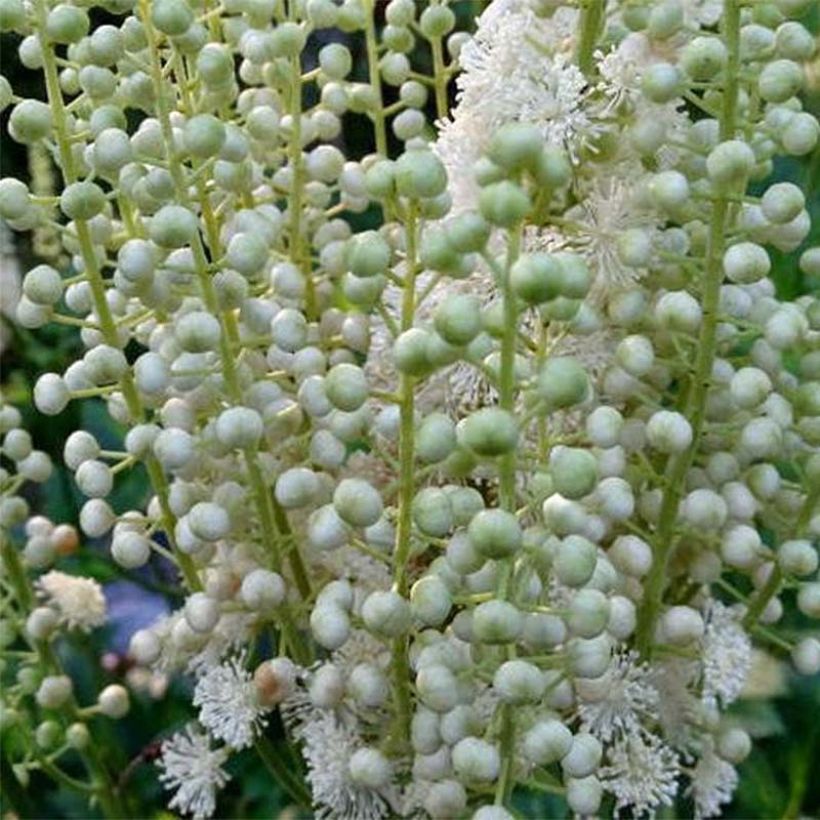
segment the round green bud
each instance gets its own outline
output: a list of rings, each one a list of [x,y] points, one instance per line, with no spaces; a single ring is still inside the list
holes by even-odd
[[[610,614],[610,602],[606,595],[597,589],[581,589],[574,594],[570,602],[567,618],[567,625],[571,634],[575,636],[588,639],[593,638],[601,634],[607,626]]]
[[[491,509],[478,512],[469,523],[468,534],[470,541],[476,552],[487,558],[499,559],[509,557],[520,550],[523,537],[521,527],[515,515],[507,511],[499,509]]]
[[[523,618],[521,612],[511,603],[500,600],[493,600],[481,604],[474,609],[472,622],[473,634],[477,642],[492,644],[512,643],[517,640],[521,633],[523,626]]]
[[[319,64],[322,71],[330,78],[336,80],[340,80],[346,77],[350,72],[352,68],[352,58],[349,49],[345,46],[339,43],[332,43],[323,47],[319,52]]]
[[[449,614],[452,606],[452,601],[450,593],[444,581],[438,575],[428,575],[416,581],[411,589],[410,596],[411,611],[415,618],[427,626],[437,626],[443,623]]]
[[[479,196],[479,209],[481,214],[489,223],[501,227],[510,227],[522,221],[529,213],[532,207],[530,199],[526,192],[518,185],[510,181],[503,180],[486,185],[482,190]]]
[[[455,15],[449,7],[442,5],[430,5],[423,11],[419,20],[419,26],[422,33],[427,39],[436,39],[444,37],[452,31],[455,26],[456,20]]]
[[[720,185],[732,184],[746,181],[755,165],[754,153],[746,143],[740,140],[728,140],[717,145],[708,155],[706,161],[706,167],[708,175],[711,181]]]
[[[26,144],[34,143],[50,135],[53,125],[51,108],[46,104],[38,100],[28,99],[19,103],[12,109],[9,120],[10,135],[18,142]]]
[[[758,92],[765,101],[772,103],[779,103],[784,102],[797,94],[802,88],[804,81],[804,73],[802,67],[797,63],[790,60],[777,60],[765,65],[758,78]]]
[[[579,361],[572,357],[555,357],[548,360],[542,368],[538,375],[537,388],[538,395],[545,401],[550,409],[556,409],[573,406],[585,400],[589,391],[589,380],[585,369]]]
[[[579,254],[568,252],[558,252],[553,255],[555,260],[559,263],[561,269],[560,286],[561,296],[571,300],[584,298],[587,294],[592,280],[592,275],[586,262]]]
[[[537,305],[557,297],[561,292],[562,275],[563,271],[561,266],[554,256],[541,252],[520,255],[510,270],[510,284],[518,297],[530,304]]]
[[[533,664],[523,660],[508,660],[497,669],[493,678],[493,688],[503,703],[515,705],[533,704],[538,702],[542,698],[546,685],[546,680],[540,669]]]
[[[399,194],[414,199],[423,199],[437,197],[445,191],[447,186],[447,176],[444,166],[439,158],[429,150],[424,149],[406,151],[395,163],[395,176],[396,186]]]
[[[416,377],[424,376],[430,371],[432,364],[429,359],[428,352],[429,333],[420,328],[412,328],[399,335],[393,346],[393,358],[396,368],[403,374]]]
[[[465,253],[481,251],[485,247],[490,235],[490,227],[487,223],[477,212],[464,212],[456,217],[448,224],[447,239],[452,247],[461,253]]]
[[[592,577],[597,561],[597,547],[587,539],[578,535],[567,535],[561,542],[556,551],[553,561],[553,570],[556,576],[561,583],[571,587],[581,587]]]
[[[566,152],[562,149],[547,145],[542,148],[535,167],[532,172],[538,184],[552,190],[564,187],[571,180],[573,171],[572,165]]]
[[[449,456],[456,446],[457,442],[455,424],[450,418],[442,413],[432,413],[425,417],[421,423],[416,433],[415,450],[417,457],[428,463],[439,463]]]
[[[662,0],[662,2],[652,4],[647,23],[647,32],[652,39],[666,39],[675,34],[682,26],[684,22],[683,5],[677,0]]]
[[[179,36],[185,33],[194,21],[193,11],[185,0],[154,0],[151,5],[151,22],[161,32],[169,36]]]
[[[343,479],[337,486],[333,496],[333,506],[341,519],[352,526],[361,528],[368,527],[376,523],[382,515],[383,505],[381,496],[373,486],[363,479]]]
[[[651,101],[657,103],[666,103],[682,95],[685,86],[684,78],[680,70],[676,66],[666,63],[657,63],[646,67],[641,82],[641,89],[644,95]]]
[[[212,114],[199,114],[189,119],[185,124],[183,134],[186,149],[192,156],[205,159],[217,155],[222,147],[226,139],[226,129],[222,122]]]
[[[60,197],[60,207],[64,214],[71,219],[78,220],[88,220],[100,213],[105,206],[106,202],[105,194],[99,186],[92,182],[81,181],[66,185]]]
[[[544,140],[538,128],[532,124],[516,122],[512,122],[501,126],[492,136],[487,151],[487,155],[495,164],[509,172],[515,172],[526,169],[531,171],[537,168]]]
[[[407,633],[411,624],[411,612],[409,603],[395,591],[374,591],[366,598],[362,606],[362,618],[368,630],[376,634],[391,638],[395,638]]]
[[[59,4],[49,11],[46,21],[46,33],[53,42],[63,44],[76,43],[88,34],[90,23],[88,15],[84,9],[66,4]]]
[[[689,185],[685,176],[677,171],[666,171],[654,175],[649,184],[648,192],[653,202],[656,206],[665,210],[674,212],[688,202],[690,195]]]
[[[765,217],[773,224],[781,225],[790,222],[800,215],[806,204],[803,192],[793,183],[784,182],[771,185],[764,193],[760,205],[761,209]]]
[[[479,298],[472,294],[457,294],[452,296],[448,296],[437,308],[434,317],[434,326],[441,337],[450,344],[458,346],[468,345],[482,330],[481,305]]]
[[[414,524],[423,535],[440,538],[444,536],[452,530],[454,524],[452,509],[448,495],[441,489],[434,487],[427,487],[418,492],[412,502],[412,515]]]
[[[208,43],[198,53],[196,59],[197,74],[208,87],[219,88],[230,84],[234,77],[234,65],[231,53],[227,46],[219,43]]]
[[[11,103],[13,98],[13,92],[10,83],[4,76],[0,75],[0,112],[4,111]]]
[[[495,457],[514,451],[518,441],[518,425],[513,415],[508,411],[495,407],[489,407],[475,411],[460,422],[457,427],[458,442],[464,447],[482,457]]]
[[[28,212],[31,206],[29,190],[27,186],[20,180],[13,177],[7,177],[0,180],[0,216],[8,220],[17,220],[23,218]]]
[[[420,260],[425,267],[435,270],[447,272],[455,270],[459,263],[460,259],[446,232],[442,229],[436,228],[429,228],[422,236],[420,248]]]
[[[715,77],[726,65],[728,57],[727,49],[720,39],[713,37],[702,36],[695,38],[688,43],[681,53],[680,62],[683,69],[694,81],[706,81]]]
[[[354,275],[360,277],[370,277],[385,273],[390,263],[391,251],[387,242],[377,231],[367,231],[354,235],[347,243],[346,259],[350,272]]]
[[[752,242],[741,242],[731,246],[725,251],[723,259],[723,270],[730,281],[742,284],[753,283],[767,276],[771,269],[771,262],[768,254],[763,247]]]
[[[593,454],[586,450],[561,446],[553,448],[550,454],[549,465],[555,491],[567,498],[578,499],[587,495],[594,489],[598,479],[597,470],[597,460]]]
[[[325,378],[325,392],[329,400],[336,408],[348,412],[352,412],[359,409],[364,403],[368,396],[368,385],[366,375],[360,367],[347,363],[341,363],[331,368]]]
[[[149,228],[150,239],[162,248],[180,248],[190,244],[198,229],[197,217],[191,211],[184,207],[176,205],[165,205],[152,217]]]
[[[22,0],[3,0],[0,3],[0,32],[22,31],[26,23],[26,10]]]
[[[535,764],[543,766],[560,761],[570,750],[572,743],[572,733],[563,723],[555,719],[540,720],[527,731],[523,738],[523,752],[526,758]]]
[[[235,234],[229,242],[226,250],[225,259],[228,266],[246,277],[252,277],[262,272],[268,262],[269,254],[269,248],[264,236],[248,231]]]

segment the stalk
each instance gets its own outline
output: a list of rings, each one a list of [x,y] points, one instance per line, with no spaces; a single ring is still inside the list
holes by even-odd
[[[594,51],[604,18],[605,6],[605,0],[588,0],[582,5],[580,27],[580,34],[577,55],[577,62],[581,71],[588,77],[592,72]]]
[[[521,227],[517,226],[508,236],[507,258],[503,273],[502,290],[504,318],[504,333],[501,341],[499,391],[499,406],[512,414],[515,410],[515,358],[518,329],[518,305],[510,284],[510,271],[520,252],[521,236]],[[495,795],[495,804],[505,805],[512,788],[516,730],[514,710],[510,704],[500,706],[501,718],[500,745],[501,769]],[[515,515],[516,509],[515,486],[516,451],[501,456],[499,476],[499,507]],[[510,596],[513,571],[513,557],[503,560],[499,573],[498,600],[507,600]],[[516,657],[515,645],[510,643],[506,648],[507,659]]]
[[[384,113],[384,109],[380,75],[378,53],[378,44],[376,36],[374,16],[375,0],[364,0],[363,4],[365,8],[365,34],[369,82],[374,91],[376,102],[375,109],[371,114],[374,126],[374,133],[377,153],[383,156],[387,156],[387,138]]]
[[[56,142],[60,158],[61,172],[65,183],[70,184],[78,180],[78,174],[71,146],[71,141],[65,107],[59,82],[56,55],[44,35],[49,5],[43,0],[36,0],[34,8],[37,19],[48,98],[52,113]],[[90,287],[95,310],[99,318],[100,331],[107,345],[120,348],[116,324],[106,298],[105,284],[96,256],[90,231],[85,220],[77,219],[75,224],[87,280]],[[196,590],[201,589],[201,584],[191,558],[178,550],[174,542],[173,519],[168,502],[167,486],[162,475],[162,469],[155,457],[151,455],[146,458],[150,480],[160,502],[167,538],[172,547],[178,565],[189,588]],[[136,421],[143,421],[145,414],[131,373],[128,369],[118,382],[131,417]]]
[[[411,544],[412,518],[411,513],[415,487],[414,462],[414,412],[415,408],[414,395],[415,380],[412,376],[401,374],[399,386],[400,403],[398,515],[396,545],[394,556],[394,584],[397,592],[406,598],[408,593],[408,566]],[[411,711],[410,684],[410,672],[408,656],[408,640],[405,635],[394,640],[392,652],[392,668],[394,683],[395,710],[394,741],[403,745],[409,737]],[[406,234],[406,268],[401,317],[401,331],[412,328],[415,309],[415,278],[417,266],[417,219],[415,205],[411,203],[408,207],[405,226]]]
[[[667,481],[664,490],[654,548],[654,560],[646,581],[643,599],[638,611],[636,635],[636,645],[642,656],[647,657],[651,652],[653,636],[666,582],[669,560],[676,542],[674,530],[686,475],[695,457],[702,432],[709,384],[716,351],[719,297],[722,275],[722,258],[726,244],[726,235],[729,224],[731,191],[719,190],[715,197],[709,227],[709,236],[702,297],[703,323],[692,379],[692,388],[684,409],[693,429],[693,440],[689,448],[669,460],[666,471]],[[722,20],[722,35],[728,51],[723,98],[719,121],[720,140],[730,140],[736,132],[739,62],[740,0],[726,0],[724,16]]]

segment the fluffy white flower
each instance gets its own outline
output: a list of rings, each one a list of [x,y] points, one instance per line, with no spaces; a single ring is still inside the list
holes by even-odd
[[[624,652],[614,657],[608,671],[602,678],[591,681],[579,681],[581,700],[577,708],[583,729],[608,742],[616,737],[638,733],[641,727],[647,720],[656,719],[659,707],[659,695],[651,680],[651,673],[646,663],[640,663],[637,652]]]
[[[707,705],[715,706],[719,701],[721,706],[725,707],[737,699],[744,687],[752,665],[752,646],[750,638],[739,622],[743,614],[737,607],[728,607],[717,601],[712,601],[705,612],[705,631],[701,643],[702,648],[703,680],[702,698]]]
[[[636,733],[620,738],[608,751],[608,764],[600,769],[599,776],[606,790],[612,793],[616,800],[616,814],[627,807],[634,816],[654,816],[655,810],[662,805],[671,805],[678,790],[677,778],[680,772],[680,764],[676,753],[655,736],[645,733]]]
[[[194,693],[193,704],[200,708],[199,721],[216,738],[222,740],[235,749],[242,749],[252,744],[256,733],[266,722],[264,715],[265,709],[259,702],[256,688],[249,671],[244,668],[244,658],[240,656],[207,670],[197,682]]]
[[[100,585],[91,578],[70,575],[53,569],[40,577],[36,583],[37,590],[43,600],[59,612],[61,621],[70,628],[76,628],[86,632],[103,624],[106,619],[106,602]]]
[[[685,793],[695,801],[695,818],[710,818],[721,815],[721,806],[730,802],[739,779],[735,768],[716,754],[712,744],[708,744],[690,775],[691,781]]]
[[[294,734],[302,743],[302,752],[308,768],[307,779],[311,789],[316,819],[323,820],[334,818],[355,818],[359,820],[379,820],[394,813],[392,804],[395,797],[390,790],[375,790],[364,787],[351,780],[348,768],[351,756],[363,744],[352,727],[334,712],[314,709],[299,715],[305,721],[294,728]]]
[[[194,724],[190,724],[182,731],[163,742],[161,755],[157,765],[163,770],[159,777],[167,790],[177,790],[168,807],[187,814],[192,814],[194,818],[207,818],[214,814],[217,793],[229,780],[229,775],[221,768],[230,755],[226,748],[212,749],[209,737]]]

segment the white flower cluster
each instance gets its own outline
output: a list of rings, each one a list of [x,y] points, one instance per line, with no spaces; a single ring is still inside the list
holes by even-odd
[[[30,330],[54,321],[78,326],[85,353],[62,372],[42,374],[33,389],[38,410],[56,416],[73,399],[100,397],[124,431],[122,450],[107,450],[84,429],[66,439],[63,458],[85,500],[78,518],[85,536],[107,539],[112,561],[130,572],[162,560],[178,567],[184,605],[131,639],[130,654],[138,666],[193,675],[195,722],[163,743],[160,763],[173,808],[200,818],[214,814],[230,756],[252,748],[294,800],[312,804],[317,818],[462,817],[504,820],[515,787],[562,794],[572,813],[647,816],[688,800],[696,817],[715,817],[731,799],[751,738],[724,713],[745,689],[756,640],[789,653],[801,674],[820,672],[820,639],[779,629],[782,590],[795,590],[800,617],[820,618],[820,300],[777,298],[770,251],[797,255],[805,277],[820,275],[820,248],[802,248],[811,227],[804,193],[791,182],[767,183],[778,156],[805,156],[817,146],[820,128],[799,97],[816,42],[797,19],[811,0],[767,3],[493,0],[472,36],[459,33],[449,3],[389,0],[382,27],[371,0],[227,0],[220,5],[179,0],[104,0],[119,22],[91,28],[86,4],[0,0],[1,28],[19,33],[22,64],[44,71],[48,101],[18,98],[0,77],[0,109],[10,105],[9,133],[18,143],[48,146],[63,176],[59,196],[36,196],[19,179],[0,180],[0,215],[17,232],[56,224],[71,266],[39,265],[26,274],[15,318]],[[70,536],[29,512],[16,493],[24,480],[43,481],[51,467],[32,447],[14,409],[0,410],[4,456],[16,463],[18,478],[3,472],[2,527],[26,526],[20,571],[51,568]],[[104,619],[104,602],[94,582],[50,569],[36,584],[53,627],[91,629]],[[120,474],[143,464],[152,490],[144,509],[117,510],[109,499]],[[376,152],[352,159],[343,152],[347,114],[369,117]],[[267,741],[278,709],[306,775]],[[347,45],[319,39],[336,28],[367,55],[361,80]],[[437,117],[438,138],[426,125],[429,88]],[[413,67],[419,51],[430,57],[430,77]],[[448,108],[448,85],[457,70],[455,107]],[[34,606],[20,587],[17,606]]]

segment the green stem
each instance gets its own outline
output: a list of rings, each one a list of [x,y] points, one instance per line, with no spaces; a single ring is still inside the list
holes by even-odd
[[[509,232],[506,264],[501,278],[504,318],[504,331],[501,341],[499,385],[499,406],[511,414],[515,411],[515,358],[518,333],[518,304],[510,283],[510,271],[520,252],[521,238],[521,225]],[[508,801],[514,778],[515,740],[515,715],[512,706],[506,704],[501,706],[500,754],[501,768],[495,795],[495,803],[502,806]],[[515,483],[516,463],[516,451],[502,455],[499,467],[499,507],[514,514],[516,510]],[[501,563],[497,593],[500,600],[506,600],[510,597],[513,568],[513,558],[507,558]],[[515,644],[511,644],[506,647],[508,659],[516,657]]]
[[[375,96],[375,106],[371,116],[374,126],[374,130],[377,153],[383,156],[387,156],[387,139],[379,64],[378,51],[378,45],[375,28],[374,11],[374,0],[364,0],[363,4],[365,8],[365,34],[369,81]]]
[[[394,583],[396,591],[405,598],[408,593],[408,566],[411,548],[412,520],[412,504],[415,488],[414,461],[414,446],[415,418],[414,393],[415,381],[412,376],[401,374],[399,385],[400,403],[398,515],[396,541],[394,556]],[[410,674],[407,637],[403,636],[395,639],[392,652],[392,669],[394,682],[395,716],[393,739],[396,744],[404,745],[409,737],[411,713],[411,701],[409,687]],[[417,265],[416,206],[412,202],[408,207],[405,221],[406,241],[406,269],[401,316],[401,328],[404,332],[413,326],[415,307],[415,278]]]
[[[265,736],[260,736],[255,742],[255,750],[266,767],[274,776],[277,781],[299,807],[310,808],[312,801],[310,793],[298,773],[294,771],[292,761],[282,759],[277,749],[271,741]]]
[[[78,176],[54,52],[45,36],[48,5],[44,0],[36,0],[35,6],[48,99],[51,108],[56,142],[60,158],[61,173],[66,184],[74,183]],[[106,288],[98,262],[90,230],[85,220],[76,219],[75,227],[86,276],[104,340],[110,346],[120,348],[120,343],[116,324],[106,298]],[[118,381],[130,415],[136,423],[144,418],[144,411],[130,369]],[[173,526],[166,531],[166,536],[172,545],[177,562],[189,586],[193,589],[201,588],[195,568],[190,557],[178,551],[174,542]],[[167,486],[154,484],[154,489],[161,503],[170,510],[167,504]],[[150,477],[158,472],[151,469],[152,463],[162,472],[154,456],[149,456],[146,460]]]
[[[433,62],[433,72],[437,119],[444,119],[448,113],[448,108],[447,89],[448,79],[444,63],[442,40],[439,36],[430,39],[430,43]]]
[[[703,320],[692,380],[692,389],[687,399],[685,409],[693,431],[693,439],[689,448],[671,458],[667,466],[665,485],[654,546],[654,559],[644,587],[643,598],[638,611],[636,634],[636,645],[642,656],[647,657],[651,652],[656,621],[661,608],[669,562],[675,543],[674,531],[686,475],[696,454],[702,432],[709,384],[716,351],[719,299],[722,276],[722,262],[729,220],[731,192],[720,190],[714,203],[710,221],[702,298]],[[738,88],[740,0],[727,0],[722,21],[722,31],[728,52],[722,108],[719,120],[720,136],[722,140],[730,139],[735,135]]]
[[[587,0],[582,6],[580,25],[581,26],[577,56],[577,62],[580,69],[586,76],[590,75],[594,67],[594,53],[604,18],[605,6],[605,0]]]

